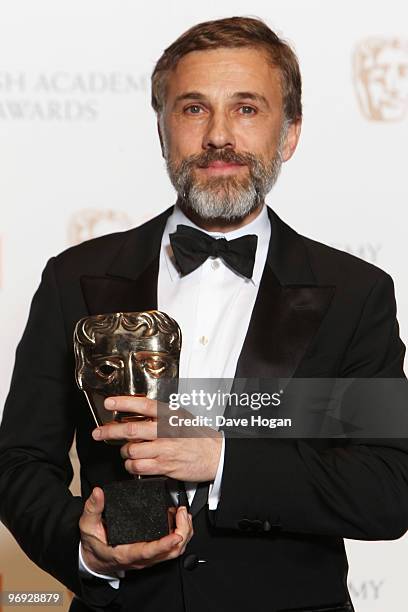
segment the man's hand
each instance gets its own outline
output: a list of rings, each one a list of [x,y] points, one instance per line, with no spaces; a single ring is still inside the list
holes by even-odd
[[[82,554],[86,565],[95,572],[105,574],[110,574],[119,570],[142,569],[163,561],[173,559],[183,554],[186,546],[193,534],[192,518],[185,507],[178,507],[176,515],[176,527],[174,532],[156,541],[119,545],[112,547],[107,544],[106,532],[102,519],[102,513],[104,506],[104,494],[102,489],[95,487],[91,495],[86,501],[83,513],[80,518],[79,524],[81,535]]]
[[[222,434],[208,427],[194,428],[194,434],[198,437],[157,437],[157,402],[148,398],[124,396],[118,396],[105,399],[105,409],[142,415],[151,420],[145,420],[111,423],[97,428],[92,433],[95,440],[129,440],[121,448],[121,455],[125,460],[125,468],[130,474],[151,475],[161,475],[187,482],[200,482],[213,481],[216,475],[222,447]]]

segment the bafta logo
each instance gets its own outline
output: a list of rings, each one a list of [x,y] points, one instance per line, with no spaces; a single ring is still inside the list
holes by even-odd
[[[373,121],[401,121],[408,113],[408,41],[403,41],[396,38],[389,39],[379,37],[363,39],[355,50],[353,60],[354,76],[354,83],[360,108],[366,118]]]
[[[129,217],[125,212],[106,209],[84,209],[78,211],[71,219],[68,226],[68,242],[72,246],[93,238],[114,232],[126,230],[130,228],[132,223]]]

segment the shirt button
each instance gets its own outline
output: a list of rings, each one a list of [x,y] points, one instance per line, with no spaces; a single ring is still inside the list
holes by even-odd
[[[204,346],[208,344],[208,340],[209,341],[207,337],[203,335],[199,339],[200,344]]]
[[[219,261],[217,261],[216,259],[212,261],[211,266],[213,270],[217,270],[218,269],[220,265]]]

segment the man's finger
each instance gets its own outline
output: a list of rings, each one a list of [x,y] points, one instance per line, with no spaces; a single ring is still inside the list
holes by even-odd
[[[136,421],[130,421],[122,423],[110,423],[99,427],[93,430],[92,435],[95,440],[120,440],[124,439],[135,440],[154,440],[157,436],[157,423],[153,421],[147,421],[140,420]]]
[[[130,544],[128,550],[122,550],[126,557],[133,556],[134,563],[139,567],[141,563],[154,563],[167,558],[172,558],[180,555],[182,550],[184,550],[193,533],[192,526],[192,517],[187,512],[186,507],[178,507],[176,515],[176,530],[172,533],[158,540],[153,541],[140,544]],[[140,546],[144,547],[141,550]]]
[[[121,447],[120,452],[122,459],[149,459],[156,458],[159,454],[159,448],[156,441],[144,441],[142,442],[128,442]]]
[[[169,555],[174,550],[183,542],[182,536],[176,533],[172,533],[158,540],[153,541],[116,546],[114,555],[117,563],[120,567],[130,569],[132,566],[138,568],[157,562]]]
[[[153,418],[157,416],[157,401],[146,397],[134,396],[116,396],[114,397],[109,397],[105,399],[104,405],[107,410],[113,410],[130,412]]]
[[[192,532],[192,520],[185,506],[182,506],[177,509],[176,518],[176,525],[175,532],[183,537],[183,542],[191,538]]]
[[[163,470],[157,460],[153,458],[154,459],[139,459],[135,460],[127,459],[126,460],[124,465],[126,470],[131,474],[143,475],[150,476],[163,475]]]

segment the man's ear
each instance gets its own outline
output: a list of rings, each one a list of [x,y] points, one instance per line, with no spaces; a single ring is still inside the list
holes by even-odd
[[[164,142],[161,129],[159,116],[157,119],[157,130],[159,137],[162,154],[163,158],[165,158],[165,153]]]
[[[287,134],[284,145],[282,151],[282,161],[286,161],[290,159],[295,151],[299,140],[301,131],[302,119],[300,118],[290,124],[288,128]]]

